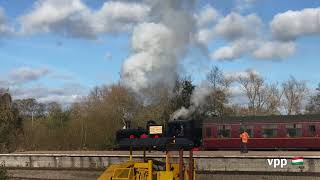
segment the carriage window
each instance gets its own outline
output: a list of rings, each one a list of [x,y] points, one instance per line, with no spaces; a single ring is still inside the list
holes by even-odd
[[[276,137],[277,135],[277,125],[263,125],[262,128],[262,137],[268,138],[271,137]]]
[[[302,125],[300,124],[287,124],[286,127],[286,134],[287,132],[286,136],[289,137],[295,137],[302,136]]]
[[[230,138],[231,136],[231,126],[229,125],[222,125],[218,126],[218,137],[221,138]]]
[[[207,127],[206,130],[206,137],[211,137],[212,136],[211,132],[211,128],[209,127]]]
[[[244,129],[247,133],[248,133],[250,137],[254,137],[254,129],[252,125],[248,126],[250,125],[242,125],[240,128],[240,132],[241,134]]]
[[[316,126],[314,125],[309,125],[309,129],[308,127],[309,131],[309,134],[312,136],[316,136]]]

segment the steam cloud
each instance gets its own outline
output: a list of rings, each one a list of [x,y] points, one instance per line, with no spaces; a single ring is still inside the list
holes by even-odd
[[[190,45],[192,41],[192,37],[196,28],[196,23],[191,9],[194,7],[194,2],[189,0],[181,0],[177,1],[165,0],[158,0],[154,1],[146,1],[147,4],[151,6],[151,21],[138,24],[134,29],[131,41],[132,55],[126,59],[122,66],[121,79],[124,84],[138,93],[147,88],[151,88],[161,84],[165,84],[169,86],[169,88],[174,86],[176,81],[177,73],[180,64],[187,51],[188,45]],[[191,98],[191,105],[188,109],[183,107],[177,111],[172,115],[172,119],[176,119],[180,117],[186,118],[192,114],[202,103],[210,92],[209,84],[203,83],[195,89]]]
[[[167,0],[147,0],[144,2],[151,7],[150,16],[150,20],[139,24],[134,28],[131,41],[132,54],[125,61],[122,66],[121,77],[122,82],[127,86],[131,88],[138,93],[147,88],[151,88],[161,84],[167,84],[170,88],[174,86],[177,75],[178,67],[186,53],[188,45],[191,43],[191,38],[196,26],[193,16],[191,13],[195,2],[188,0],[179,0],[175,1]]]
[[[175,112],[173,114],[171,118],[173,120],[181,118],[187,118],[199,108],[202,106],[205,101],[205,98],[213,91],[207,82],[203,82],[198,86],[196,87],[192,94],[190,101],[190,107],[188,108],[183,107],[178,110]]]

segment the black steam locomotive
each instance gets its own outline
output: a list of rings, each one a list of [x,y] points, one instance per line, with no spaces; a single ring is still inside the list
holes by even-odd
[[[127,149],[131,148],[136,149],[141,149],[145,148],[159,150],[166,150],[170,149],[173,150],[182,149],[186,150],[201,146],[202,132],[201,122],[194,120],[177,120],[169,121],[165,126],[157,124],[153,120],[147,122],[146,128],[136,128],[134,129],[130,128],[130,123],[127,123],[126,128],[117,131],[116,137],[119,149]]]

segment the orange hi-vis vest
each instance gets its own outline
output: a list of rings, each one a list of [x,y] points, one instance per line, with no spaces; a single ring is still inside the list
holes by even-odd
[[[249,136],[247,132],[243,132],[245,133],[240,134],[240,139],[241,139],[243,143],[247,143],[249,138]]]

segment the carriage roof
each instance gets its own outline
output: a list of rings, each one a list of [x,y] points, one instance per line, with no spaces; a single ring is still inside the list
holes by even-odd
[[[312,114],[308,115],[279,115],[259,116],[232,116],[218,117],[208,118],[204,120],[204,123],[247,123],[245,122],[252,123],[264,123],[262,122],[269,123],[271,122],[276,123],[281,123],[300,122],[320,122],[320,114]]]

